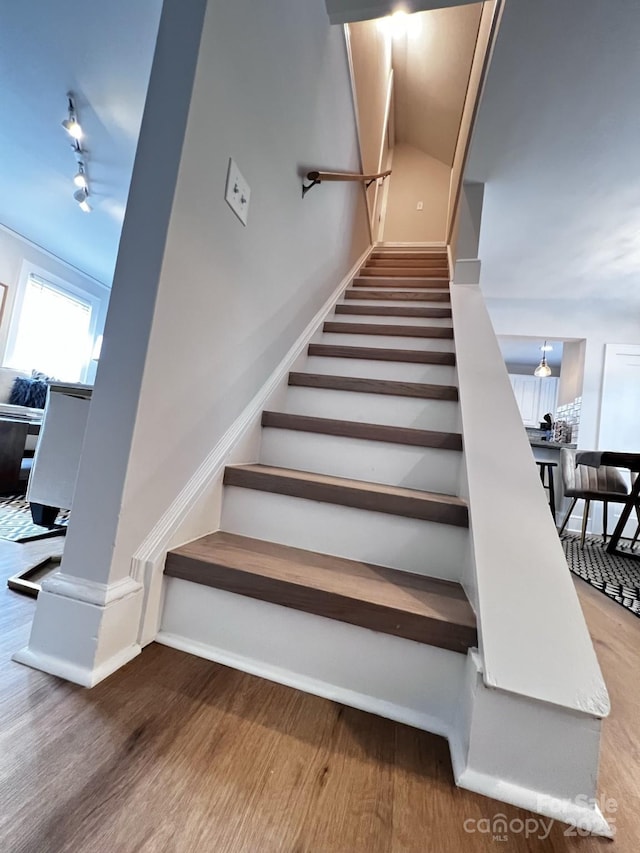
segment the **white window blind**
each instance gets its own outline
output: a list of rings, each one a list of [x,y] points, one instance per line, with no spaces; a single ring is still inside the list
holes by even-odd
[[[92,305],[31,273],[27,280],[16,333],[8,360],[9,366],[28,371],[37,370],[62,381],[79,382],[90,357]]]

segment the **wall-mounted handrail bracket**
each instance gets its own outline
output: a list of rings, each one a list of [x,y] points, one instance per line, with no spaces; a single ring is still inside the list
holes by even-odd
[[[334,182],[341,181],[353,181],[365,183],[365,187],[368,189],[370,185],[379,179],[383,180],[391,174],[391,170],[376,174],[371,174],[324,172],[315,170],[307,172],[306,179],[311,183],[305,184],[303,179],[302,188],[302,197],[304,198],[307,192],[315,186],[325,181],[330,181]]]
[[[320,184],[322,182],[317,177],[319,173],[315,172],[309,172],[306,178],[312,182],[308,184],[305,184],[303,179],[302,188],[302,198],[304,198],[307,192],[315,186]]]

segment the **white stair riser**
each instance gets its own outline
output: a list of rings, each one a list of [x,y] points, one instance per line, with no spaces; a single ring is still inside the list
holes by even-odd
[[[441,327],[452,328],[452,322],[451,318],[434,318],[406,316],[376,315],[345,314],[340,313],[336,314],[332,314],[327,317],[327,322],[340,322],[388,325],[407,325],[427,327]]]
[[[290,430],[265,428],[262,432],[260,459],[262,464],[361,480],[454,495],[458,490],[461,453],[452,451],[341,437]]]
[[[237,487],[224,487],[221,529],[233,533],[309,550],[372,563],[435,577],[460,581],[468,544],[468,530],[464,528],[304,499]]]
[[[466,656],[262,601],[173,578],[166,578],[166,596],[159,642],[292,687],[442,735],[449,735],[463,687]]]
[[[453,339],[428,338],[405,336],[373,335],[338,332],[325,332],[317,339],[317,343],[351,346],[376,347],[386,349],[407,349],[427,351],[454,352],[454,343]]]
[[[343,419],[369,423],[384,424],[451,432],[459,432],[459,407],[457,402],[354,392],[289,386],[281,411],[319,417]]]
[[[418,364],[406,362],[392,362],[338,357],[310,356],[300,369],[305,372],[332,375],[426,383],[430,384],[457,385],[457,377],[455,367],[444,365]]]

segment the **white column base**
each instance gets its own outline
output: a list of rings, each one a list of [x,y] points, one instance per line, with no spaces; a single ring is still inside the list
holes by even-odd
[[[95,685],[141,652],[138,636],[143,596],[143,586],[128,577],[110,585],[100,584],[57,573],[44,582],[38,600],[28,647],[15,653],[12,660],[87,687]]]
[[[473,652],[467,657],[466,685],[459,711],[459,724],[450,743],[456,785],[461,787],[571,825],[596,835],[611,837],[614,833],[598,805],[597,784],[601,720],[594,716],[486,687],[483,681],[479,655]],[[497,813],[494,818],[505,817]]]

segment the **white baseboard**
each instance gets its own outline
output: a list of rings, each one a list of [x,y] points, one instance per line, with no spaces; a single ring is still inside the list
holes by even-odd
[[[232,425],[217,443],[132,556],[131,576],[145,587],[144,597],[138,641],[143,646],[153,641],[158,630],[162,605],[162,578],[166,554],[169,549],[219,529],[222,482],[225,465],[256,461],[258,453],[261,415],[271,399],[286,385],[288,374],[297,360],[302,357],[311,339],[374,248],[370,246],[361,255],[304,330],[263,386]],[[206,521],[189,525],[189,521],[205,501],[207,505]]]

